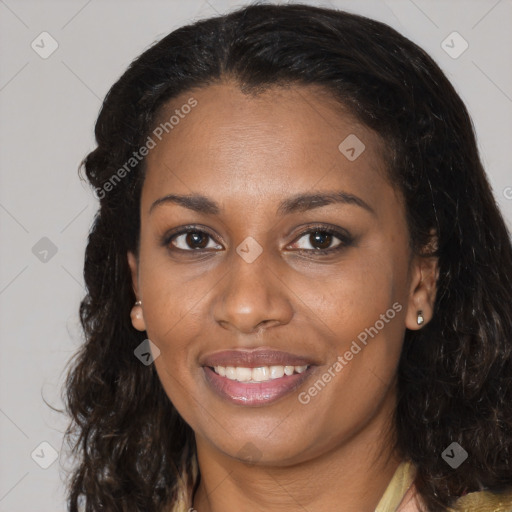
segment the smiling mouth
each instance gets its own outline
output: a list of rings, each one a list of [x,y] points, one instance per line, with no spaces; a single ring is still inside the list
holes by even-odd
[[[281,378],[285,376],[290,376],[294,374],[300,374],[306,371],[310,365],[292,366],[272,365],[274,366],[263,366],[251,368],[249,367],[220,366],[210,367],[216,374],[234,381],[250,383],[255,383],[266,382]]]
[[[276,350],[270,347],[262,346],[254,350],[236,349],[219,351],[203,356],[199,361],[207,387],[223,400],[235,405],[252,406],[265,406],[291,395],[298,388],[311,376],[317,366],[317,361],[309,356]]]
[[[292,394],[310,377],[315,365],[290,366],[272,365],[274,366],[245,367],[223,366],[203,366],[204,375],[208,387],[223,400],[238,406],[260,407],[270,405]]]

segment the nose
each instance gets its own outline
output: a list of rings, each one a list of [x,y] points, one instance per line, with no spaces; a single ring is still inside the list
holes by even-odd
[[[287,324],[293,316],[293,308],[290,298],[292,293],[283,282],[278,274],[278,270],[271,267],[264,251],[255,261],[249,263],[234,252],[232,259],[234,260],[230,266],[230,270],[217,288],[217,295],[214,301],[214,318],[223,328],[245,334],[257,333],[260,329]]]

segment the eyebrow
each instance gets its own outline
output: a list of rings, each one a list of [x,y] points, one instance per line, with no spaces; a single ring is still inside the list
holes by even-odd
[[[375,216],[375,211],[361,198],[352,194],[342,191],[335,191],[333,192],[323,192],[298,194],[282,201],[277,208],[277,214],[283,216],[298,212],[303,212],[331,204],[345,204],[358,206]],[[220,206],[213,200],[205,196],[197,194],[193,195],[182,195],[170,194],[156,200],[151,206],[149,210],[149,215],[156,208],[164,204],[176,204],[199,213],[214,215],[218,215],[222,212]]]

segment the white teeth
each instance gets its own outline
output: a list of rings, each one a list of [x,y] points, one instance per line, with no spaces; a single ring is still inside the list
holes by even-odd
[[[241,367],[231,367],[215,366],[214,371],[221,376],[232,380],[236,380],[240,382],[263,382],[276,379],[281,378],[285,375],[289,376],[295,373],[303,373],[308,367],[308,365],[298,366],[284,366],[277,365],[273,366],[265,366],[253,368]]]
[[[285,366],[284,369],[284,373],[288,376],[292,375],[294,372],[294,367],[292,366]]]
[[[284,376],[284,367],[282,366],[271,366],[270,369],[270,375],[271,379],[280,378]]]
[[[259,382],[270,380],[270,368],[268,367],[257,367],[252,369],[252,380]]]
[[[236,369],[236,380],[243,382],[246,382],[251,380],[252,376],[252,372],[250,368],[238,367]]]

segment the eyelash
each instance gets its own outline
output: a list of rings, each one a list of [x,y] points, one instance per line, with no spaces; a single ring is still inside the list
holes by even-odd
[[[337,246],[326,249],[296,249],[296,251],[303,253],[313,253],[319,255],[329,255],[337,252],[351,245],[354,240],[348,233],[340,231],[324,225],[315,225],[310,227],[305,231],[299,234],[292,243],[295,243],[306,235],[318,232],[324,234],[332,235],[341,241]],[[210,250],[206,249],[181,249],[176,247],[172,248],[169,246],[173,240],[182,235],[192,233],[205,234],[213,240],[215,237],[206,230],[200,229],[196,226],[192,225],[183,228],[176,232],[164,235],[162,239],[162,245],[172,250],[184,252],[198,253]]]

